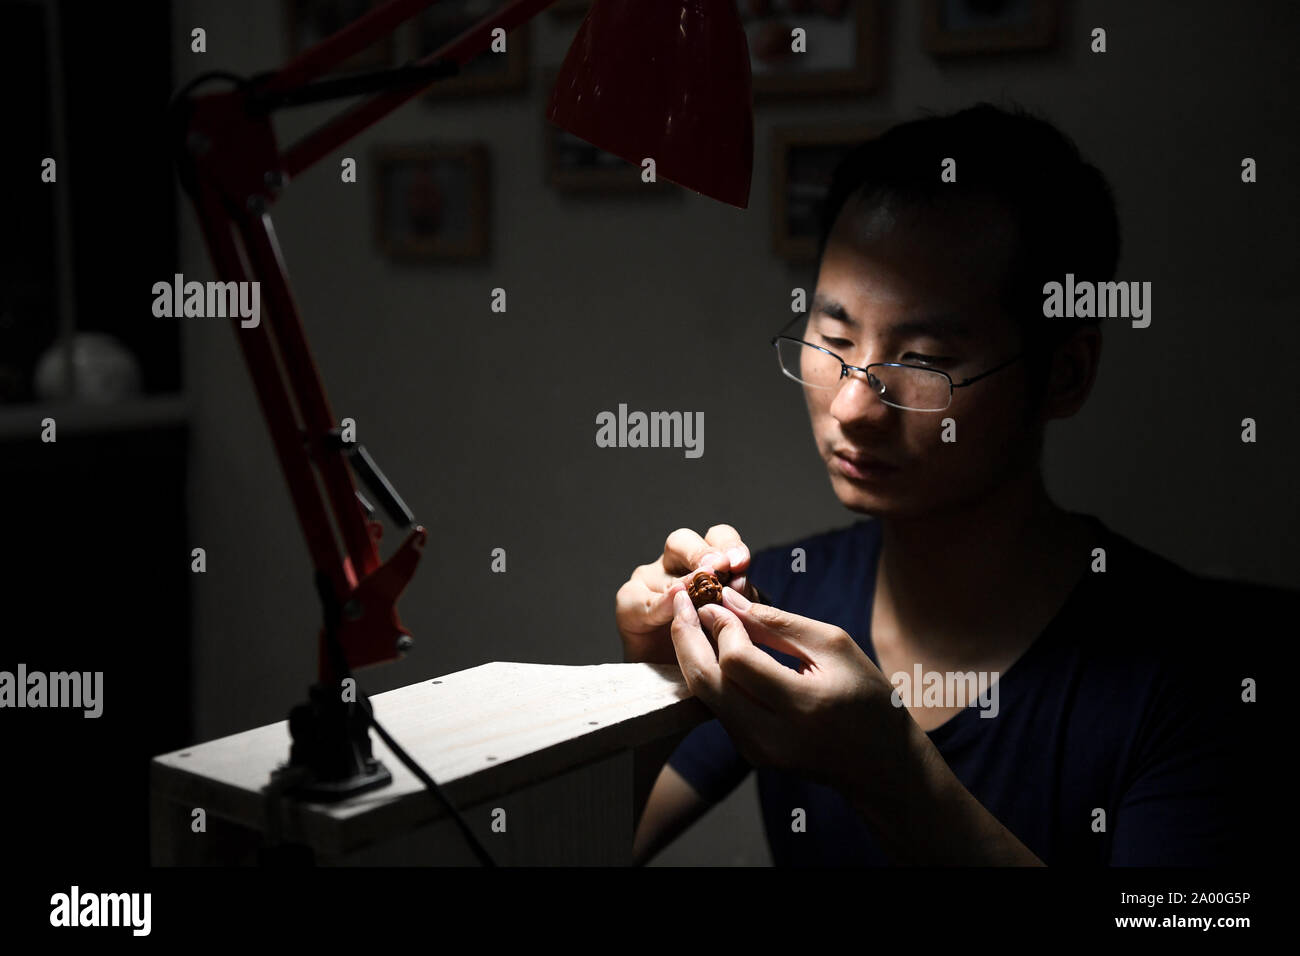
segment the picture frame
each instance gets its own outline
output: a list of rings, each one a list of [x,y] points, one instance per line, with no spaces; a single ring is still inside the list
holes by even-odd
[[[377,147],[373,152],[376,243],[385,255],[393,259],[407,261],[469,260],[485,257],[489,251],[490,183],[491,176],[490,153],[485,142],[469,142],[426,145]]]
[[[880,86],[883,70],[882,14],[880,0],[739,0],[739,8],[750,51],[754,102],[804,96],[824,96],[872,93]],[[791,30],[801,26],[807,33],[807,53],[791,52]]]
[[[426,101],[437,102],[450,97],[514,92],[526,89],[531,58],[530,23],[525,22],[506,34],[507,53],[502,54],[484,50],[463,67],[458,75],[439,79],[421,95]],[[507,0],[443,0],[418,14],[407,26],[408,59],[419,59],[431,54],[492,12],[506,5]]]
[[[792,263],[813,263],[817,257],[819,205],[829,190],[830,177],[839,161],[855,147],[884,133],[893,124],[882,122],[850,125],[775,127],[772,132],[772,191],[771,195],[773,252],[778,257]]]
[[[937,56],[954,56],[987,53],[1000,53],[1047,49],[1055,45],[1060,17],[1059,0],[923,0],[923,45],[927,52]]]
[[[291,56],[296,56],[330,36],[381,4],[384,0],[283,0],[285,28],[288,47]],[[395,46],[392,34],[342,62],[331,73],[342,74],[389,67],[393,65]]]
[[[543,109],[542,130],[545,177],[547,183],[558,192],[573,195],[628,195],[661,197],[681,194],[682,188],[669,180],[659,179],[652,183],[642,181],[640,167],[595,146],[559,127],[547,119]],[[544,101],[548,99],[557,79],[558,71],[550,68],[542,74]]]

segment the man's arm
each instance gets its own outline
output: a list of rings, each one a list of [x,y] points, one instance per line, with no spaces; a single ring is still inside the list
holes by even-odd
[[[1267,759],[1252,749],[1263,737],[1248,732],[1247,711],[1229,677],[1224,681],[1216,672],[1211,679],[1169,678],[1149,706],[1131,775],[1113,815],[1111,866],[1220,866],[1252,863],[1249,854],[1263,842],[1250,831],[1266,817],[1247,798],[1262,795],[1254,785]]]
[[[638,866],[644,865],[677,837],[711,807],[671,765],[665,763],[653,786],[635,833],[633,848],[633,863]]]
[[[906,865],[1003,865],[1044,866],[1043,862],[969,792],[947,765],[940,752],[909,716],[905,722],[911,726],[900,762],[890,773],[881,773],[880,766],[864,767],[861,777],[845,795],[894,862]]]

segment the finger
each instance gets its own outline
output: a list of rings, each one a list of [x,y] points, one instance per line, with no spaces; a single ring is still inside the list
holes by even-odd
[[[653,590],[663,590],[675,576],[665,571],[662,559],[658,558],[654,562],[636,567],[630,576],[631,579],[643,582]]]
[[[757,587],[751,583],[747,574],[740,574],[731,578],[727,584],[732,588],[752,602],[762,602]]]
[[[705,534],[705,540],[712,547],[717,549],[725,554],[728,560],[728,568],[733,574],[747,567],[750,559],[750,551],[735,528],[726,524],[719,524],[711,527]]]
[[[853,643],[844,630],[827,623],[804,617],[768,605],[752,602],[729,587],[724,587],[722,593],[723,605],[740,619],[752,641],[804,660],[815,666],[828,655],[844,649],[846,640]]]
[[[730,572],[730,565],[724,549],[720,549],[710,544],[692,530],[683,528],[675,531],[666,540],[662,563],[666,572],[676,576],[682,576],[706,566],[716,570]]]
[[[675,595],[687,591],[686,585],[680,580],[675,580],[671,582],[660,600],[666,612],[669,616],[669,621],[676,614]],[[688,601],[689,603],[689,595],[687,592]]]
[[[771,711],[778,713],[789,713],[798,709],[803,696],[809,693],[809,680],[776,660],[753,643],[740,619],[726,608],[718,605],[706,605],[697,612],[702,625],[711,631],[717,643],[719,668],[724,677],[741,687],[752,697]]]
[[[788,732],[788,719],[774,712],[749,693],[744,686],[723,674],[706,636],[699,616],[684,593],[677,600],[678,613],[672,629],[675,644],[679,649],[679,662],[689,687],[721,721],[743,754],[762,754],[762,741],[775,741]],[[701,609],[708,618],[715,620],[721,609],[714,605],[707,605]],[[730,623],[741,632],[739,639],[744,641],[743,628],[732,614]]]
[[[638,627],[643,626],[651,628],[661,627],[673,619],[673,611],[670,591],[652,588],[644,582],[634,578],[624,583],[616,594],[616,619],[622,621],[635,622]],[[676,582],[670,582],[670,587],[675,586]]]
[[[698,616],[694,607],[684,591],[676,590],[673,599],[674,615],[670,631],[680,668],[690,690],[713,710],[722,694],[723,679],[713,649],[701,630]]]

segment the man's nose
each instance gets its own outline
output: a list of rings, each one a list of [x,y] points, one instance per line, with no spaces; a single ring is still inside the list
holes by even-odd
[[[842,378],[830,408],[831,415],[842,423],[867,420],[880,421],[888,419],[892,411],[880,398],[876,388],[871,384],[867,373],[859,371],[850,371],[846,377]]]

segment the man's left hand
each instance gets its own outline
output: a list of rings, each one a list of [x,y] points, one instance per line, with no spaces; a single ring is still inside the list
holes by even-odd
[[[890,771],[907,766],[917,741],[918,727],[904,708],[893,706],[893,687],[848,633],[838,627],[750,601],[729,587],[723,589],[723,605],[707,604],[696,610],[683,589],[675,595],[671,634],[679,664],[690,690],[716,714],[745,759],[753,765],[798,772],[852,796],[879,788]],[[758,643],[800,660],[797,672],[768,655]]]

